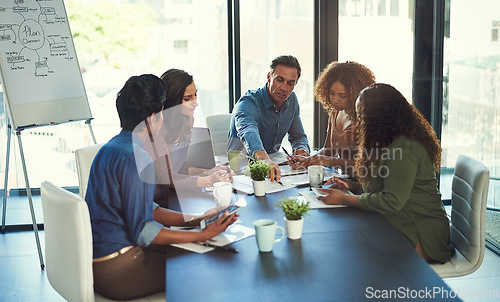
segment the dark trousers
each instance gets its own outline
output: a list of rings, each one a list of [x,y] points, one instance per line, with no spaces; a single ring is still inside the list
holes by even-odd
[[[165,291],[166,269],[166,256],[164,247],[152,247],[144,248],[137,245],[125,253],[111,259],[100,262],[93,262],[94,288],[98,293],[110,299],[119,300],[127,300],[142,297],[162,291]]]

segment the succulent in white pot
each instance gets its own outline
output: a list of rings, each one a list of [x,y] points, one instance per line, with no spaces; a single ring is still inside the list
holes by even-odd
[[[260,160],[258,161],[254,161],[250,162],[247,166],[243,167],[243,172],[245,175],[250,177],[253,181],[254,192],[255,196],[264,196],[266,189],[266,184],[265,179],[269,172],[272,168],[271,164],[265,161]]]
[[[303,216],[308,214],[310,207],[310,202],[304,198],[300,197],[282,197],[275,205],[276,207],[281,208],[285,215],[284,221],[288,239],[299,239],[301,238],[304,220]]]

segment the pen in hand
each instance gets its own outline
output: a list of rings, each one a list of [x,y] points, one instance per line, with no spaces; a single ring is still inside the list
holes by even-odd
[[[297,163],[295,159],[291,157],[291,156],[283,146],[282,149],[287,156],[290,157],[291,160],[295,163]]]

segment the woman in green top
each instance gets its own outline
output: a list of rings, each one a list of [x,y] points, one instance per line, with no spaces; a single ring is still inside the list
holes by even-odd
[[[374,84],[363,90],[356,103],[356,110],[359,121],[358,152],[354,166],[359,183],[335,177],[326,182],[331,185],[330,189],[321,189],[329,195],[318,198],[328,204],[341,204],[379,212],[405,236],[420,255],[427,261],[447,262],[452,256],[454,251],[449,242],[449,222],[444,209],[438,189],[436,174],[439,169],[441,157],[441,148],[435,132],[419,111],[412,105],[407,102],[403,95],[392,86],[385,84]],[[355,195],[346,194],[343,190],[351,190]]]

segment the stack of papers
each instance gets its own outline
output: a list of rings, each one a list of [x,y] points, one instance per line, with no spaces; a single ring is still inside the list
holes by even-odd
[[[207,243],[216,246],[224,246],[242,239],[246,238],[255,234],[255,229],[244,226],[238,223],[236,223],[229,226],[226,231],[208,240]],[[211,251],[215,249],[214,247],[210,247],[204,246],[202,242],[192,242],[194,243],[171,244],[173,246],[194,252],[199,253],[203,253]],[[200,227],[193,230],[194,231],[201,231]],[[178,228],[172,227],[172,229],[181,229],[183,228]]]

